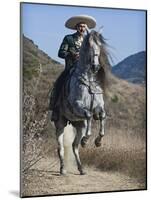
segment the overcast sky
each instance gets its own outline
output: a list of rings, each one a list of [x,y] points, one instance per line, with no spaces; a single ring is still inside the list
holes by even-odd
[[[58,50],[62,41],[63,37],[67,34],[73,33],[73,30],[67,29],[64,25],[67,19],[71,17],[71,16],[84,14],[93,16],[96,19],[97,23],[95,30],[99,30],[100,27],[103,26],[102,35],[106,38],[108,43],[111,47],[110,49],[111,55],[115,64],[119,62],[128,56],[136,53],[140,51],[144,51],[146,47],[146,15],[145,11],[141,10],[110,9],[101,8],[79,7],[55,5],[38,4],[34,4],[22,3],[22,19],[21,23],[22,27],[22,31],[24,35],[33,40],[35,44],[37,44],[41,50],[45,51],[48,55],[59,62],[64,63],[63,59],[57,58]]]

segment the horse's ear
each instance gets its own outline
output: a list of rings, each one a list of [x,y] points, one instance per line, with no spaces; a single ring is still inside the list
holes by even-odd
[[[98,33],[102,34],[104,26],[101,26],[98,31]]]

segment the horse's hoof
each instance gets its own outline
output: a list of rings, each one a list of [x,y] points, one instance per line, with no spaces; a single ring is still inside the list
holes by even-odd
[[[98,147],[102,146],[101,145],[101,142],[97,143],[95,141],[95,146]]]
[[[100,118],[100,116],[96,114],[94,114],[93,117],[94,120],[99,120]]]
[[[86,147],[86,143],[82,140],[81,141],[81,145],[84,149]]]
[[[100,147],[101,145],[101,137],[100,139],[99,137],[95,139],[95,145],[96,147]]]
[[[84,149],[85,148],[88,140],[88,138],[84,136],[81,141],[81,145]]]
[[[64,169],[62,169],[61,171],[60,169],[60,174],[61,176],[65,176],[67,173],[68,172]]]
[[[86,175],[86,172],[82,171],[81,170],[80,175]]]

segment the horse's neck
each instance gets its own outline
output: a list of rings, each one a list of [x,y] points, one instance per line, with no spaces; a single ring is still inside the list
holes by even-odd
[[[77,73],[79,77],[80,76],[87,80],[88,81],[95,81],[96,79],[94,75],[93,77],[93,74],[89,72],[89,66],[83,63],[79,62],[78,62],[77,66],[75,72],[76,70],[76,75]]]
[[[77,64],[76,71],[75,69],[76,73],[80,76],[84,76],[87,77],[88,75],[88,67],[79,61]]]

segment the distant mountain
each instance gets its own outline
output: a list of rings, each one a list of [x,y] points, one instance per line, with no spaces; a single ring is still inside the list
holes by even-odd
[[[128,57],[113,67],[112,70],[113,74],[122,79],[124,79],[130,82],[138,84],[142,84],[146,82],[146,52],[144,51],[137,53]]]

